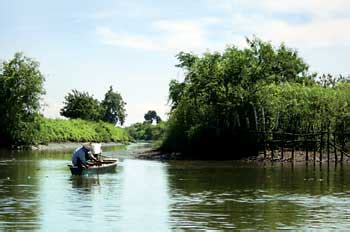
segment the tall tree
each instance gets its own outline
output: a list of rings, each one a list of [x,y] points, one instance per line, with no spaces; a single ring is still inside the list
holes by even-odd
[[[157,115],[156,111],[152,110],[149,110],[144,116],[145,121],[149,123],[153,123],[153,120],[155,120],[157,124],[161,122],[162,121],[160,117]]]
[[[115,124],[119,123],[118,122],[122,125],[124,124],[126,116],[126,112],[125,107],[126,103],[124,102],[122,97],[121,94],[116,91],[113,91],[113,87],[111,85],[110,88],[106,94],[104,99],[101,104],[103,109],[103,115],[102,119],[105,121]]]
[[[97,121],[101,119],[101,115],[102,109],[100,104],[98,100],[93,97],[93,96],[86,92],[80,92],[77,90],[72,90],[72,93],[68,93],[68,94],[69,95],[65,96],[64,107],[61,109],[60,114],[65,117],[70,118],[78,118],[86,120],[95,121]]]
[[[23,55],[23,53],[16,53],[13,58],[8,61],[3,62],[0,68],[0,110],[1,114],[0,127],[0,143],[5,144],[15,144],[24,145],[34,143],[36,138],[37,133],[36,133],[39,127],[38,119],[40,107],[40,98],[45,93],[43,85],[45,79],[39,68],[39,63]]]
[[[269,106],[273,103],[265,99],[272,98],[286,88],[288,83],[293,83],[292,88],[296,90],[298,85],[307,87],[315,85],[315,74],[309,73],[308,66],[298,54],[296,50],[291,49],[282,44],[276,48],[270,43],[255,38],[251,40],[247,39],[247,47],[243,49],[232,46],[227,47],[222,53],[216,52],[207,52],[200,56],[194,54],[181,52],[177,55],[178,61],[177,66],[183,70],[185,77],[183,82],[171,81],[169,87],[169,101],[172,105],[168,125],[167,136],[162,147],[174,150],[187,151],[195,151],[201,149],[209,154],[212,149],[225,146],[232,147],[234,142],[234,147],[243,149],[253,147],[256,142],[254,138],[247,137],[251,129],[268,123],[270,128],[275,128],[272,122],[279,121],[271,116],[275,114],[282,119],[282,112],[278,113],[278,109]],[[282,86],[282,89],[272,88],[277,91],[275,95],[260,94],[264,87],[271,85]],[[262,113],[266,119],[263,123],[259,122],[259,117]],[[290,91],[290,93],[296,94],[298,92]],[[288,125],[288,118],[284,123]],[[260,112],[262,108],[265,112]]]

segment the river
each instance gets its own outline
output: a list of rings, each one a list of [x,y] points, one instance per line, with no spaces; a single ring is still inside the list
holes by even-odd
[[[70,162],[71,152],[18,152],[2,151],[0,157],[0,230],[69,231],[160,231],[183,230],[216,230],[249,229],[270,230],[289,229],[296,230],[323,229],[350,230],[350,165],[321,164],[261,163],[247,163],[236,161],[172,161],[164,162],[132,159],[136,146],[127,149],[121,148],[112,149],[105,154],[114,157],[118,157],[122,160],[114,173],[77,177],[72,177],[67,166]]]

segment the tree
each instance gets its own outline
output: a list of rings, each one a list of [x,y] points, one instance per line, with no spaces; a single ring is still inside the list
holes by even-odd
[[[171,80],[170,84],[169,85],[169,93],[168,102],[170,102],[172,106],[172,107],[170,108],[175,109],[180,101],[184,91],[184,89],[186,85],[185,83],[180,83],[176,80]]]
[[[113,89],[111,85],[109,90],[105,95],[105,97],[101,104],[103,109],[103,114],[102,119],[107,122],[114,123],[112,124],[117,124],[118,122],[122,125],[124,124],[126,116],[126,112],[125,107],[126,103],[124,102],[122,97],[121,94],[116,91],[113,91]]]
[[[331,87],[330,88],[336,87],[337,84],[342,83],[349,83],[350,79],[350,76],[342,76],[344,75],[335,76],[331,74],[322,74],[318,79],[318,83],[325,88]]]
[[[125,129],[127,130],[129,135],[135,140],[158,140],[162,139],[165,133],[166,128],[166,124],[163,122],[159,123],[156,125],[146,122],[142,122],[144,123],[135,123]]]
[[[74,118],[74,119],[78,118],[86,120],[95,121],[97,121],[101,119],[101,115],[102,109],[100,104],[98,100],[93,97],[93,96],[86,92],[80,92],[77,90],[72,90],[72,93],[68,93],[68,94],[65,98],[64,107],[61,109],[60,114],[65,117],[70,118]]]
[[[247,47],[242,49],[232,46],[227,47],[222,53],[216,52],[207,52],[200,56],[189,53],[180,52],[177,56],[179,62],[176,66],[182,69],[185,75],[184,81],[171,81],[169,87],[169,101],[171,105],[171,110],[168,125],[167,135],[163,144],[163,148],[173,151],[192,152],[198,154],[206,153],[209,155],[218,153],[217,148],[223,149],[234,147],[238,154],[240,149],[246,154],[250,152],[250,148],[255,149],[256,138],[251,138],[249,133],[253,128],[258,130],[263,126],[274,128],[273,122],[278,119],[278,105],[269,106],[273,103],[267,98],[273,99],[278,95],[277,100],[282,102],[281,98],[286,97],[279,94],[284,91],[292,94],[301,94],[298,90],[298,86],[307,87],[316,85],[315,74],[309,72],[309,67],[298,54],[296,50],[291,49],[282,44],[275,48],[271,43],[255,38],[251,40],[247,39]],[[283,120],[285,130],[289,130],[290,122],[296,123],[300,114],[296,113],[294,118],[280,115]],[[261,94],[264,87],[273,85],[282,88],[271,88],[276,91],[275,95]],[[295,84],[290,87],[293,91],[287,91],[288,84]],[[302,95],[300,95],[300,104],[304,103]],[[257,116],[264,114],[264,120]],[[294,109],[300,106],[298,101]],[[301,111],[305,109],[297,108]]]
[[[162,121],[161,117],[157,115],[155,119],[157,124],[159,124],[161,121],[162,123]]]
[[[144,116],[145,121],[149,123],[153,123],[153,120],[155,120],[157,124],[161,122],[162,121],[160,117],[157,115],[156,111],[152,110],[149,110]]]
[[[23,53],[16,53],[13,58],[8,61],[3,62],[0,68],[0,109],[1,113],[0,128],[0,144],[28,145],[36,142],[37,133],[39,128],[39,122],[40,98],[45,93],[43,85],[45,79],[39,68],[39,63],[23,55]]]

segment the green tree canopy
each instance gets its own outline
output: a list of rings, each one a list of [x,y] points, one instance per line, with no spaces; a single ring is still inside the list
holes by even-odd
[[[165,122],[161,122],[156,125],[154,125],[148,122],[144,122],[142,123],[137,123],[133,124],[126,128],[130,136],[135,140],[158,140],[163,139],[163,137],[165,133],[166,128],[166,124]]]
[[[40,98],[45,93],[43,85],[45,79],[39,68],[39,63],[23,55],[23,53],[16,53],[13,58],[8,61],[3,62],[0,68],[0,109],[2,116],[0,122],[0,143],[5,144],[14,144],[23,145],[35,143],[38,129],[39,129],[39,122]]]
[[[124,124],[126,116],[126,112],[125,107],[126,103],[124,102],[122,97],[121,94],[116,91],[113,91],[113,89],[111,85],[110,88],[106,94],[104,99],[101,104],[103,109],[103,120],[117,125],[118,121],[122,126]]]
[[[161,122],[162,121],[160,117],[157,115],[156,111],[152,110],[149,110],[144,116],[145,121],[149,123],[153,123],[154,120],[157,124]]]
[[[234,46],[228,46],[222,53],[216,52],[207,52],[202,55],[182,52],[177,55],[178,61],[177,67],[183,68],[185,76],[184,81],[180,82],[175,80],[171,81],[169,87],[169,101],[171,105],[171,110],[168,125],[167,135],[163,147],[170,150],[191,151],[201,150],[209,153],[211,148],[235,146],[236,150],[254,147],[257,139],[249,137],[249,131],[254,130],[275,129],[276,121],[281,123],[278,128],[292,132],[299,125],[306,125],[306,122],[300,122],[301,115],[312,115],[312,109],[317,109],[326,99],[333,100],[331,92],[318,93],[319,87],[311,88],[318,85],[315,78],[316,74],[309,72],[309,67],[299,55],[297,51],[287,47],[283,44],[277,47],[268,42],[264,42],[257,38],[247,39],[247,47],[242,49]],[[316,98],[317,104],[312,104],[312,98]],[[294,114],[288,111],[293,108]]]
[[[86,120],[95,121],[101,120],[101,116],[102,108],[98,100],[93,97],[93,96],[86,92],[80,92],[77,90],[71,90],[73,91],[66,96],[65,95],[64,107],[61,109],[60,114],[65,117],[74,119],[78,118]]]

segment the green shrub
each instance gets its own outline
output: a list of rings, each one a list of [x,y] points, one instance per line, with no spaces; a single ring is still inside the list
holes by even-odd
[[[39,138],[40,143],[45,144],[52,142],[118,142],[122,142],[124,143],[130,140],[129,136],[125,129],[124,129],[102,121],[98,122],[87,121],[80,119],[73,119],[69,120],[59,119],[54,119],[42,118],[40,123]]]
[[[147,140],[145,141],[154,140],[160,140],[163,138],[165,131],[166,127],[166,123],[165,122],[161,122],[156,125],[154,125],[148,122],[144,122],[142,123],[136,123],[127,128],[127,130],[130,136],[135,140]]]

